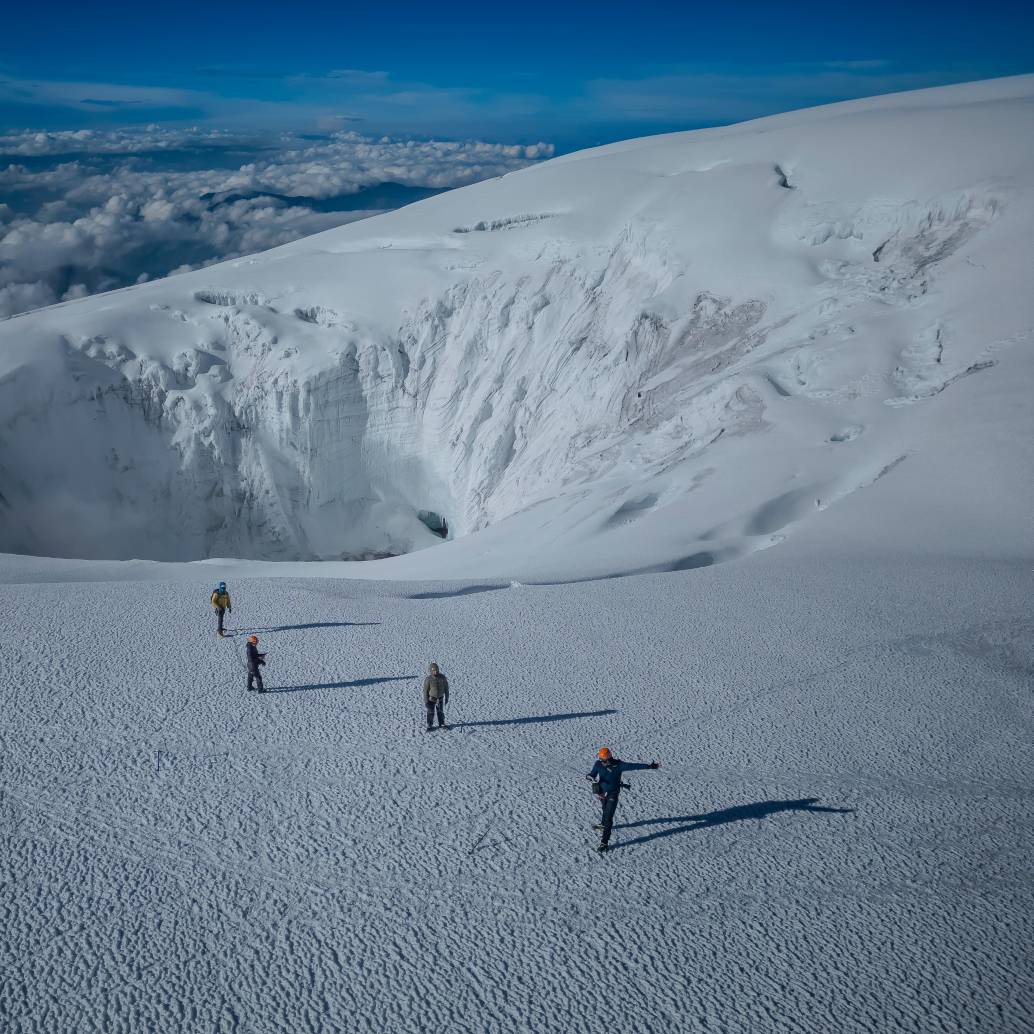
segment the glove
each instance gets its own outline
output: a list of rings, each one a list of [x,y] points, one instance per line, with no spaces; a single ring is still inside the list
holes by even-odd
[[[226,610],[230,613],[232,613],[232,606],[228,606]]]

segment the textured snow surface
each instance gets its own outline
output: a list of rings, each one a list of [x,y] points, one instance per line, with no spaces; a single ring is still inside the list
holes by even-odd
[[[792,562],[778,549],[705,570],[560,586],[271,579],[235,580],[234,638],[216,639],[207,601],[212,579],[167,581],[28,583],[32,570],[3,561],[0,618],[8,634],[0,651],[2,894],[0,1027],[11,1032],[300,1031],[586,1034],[606,1029],[640,1032],[1028,1032],[1034,1007],[1032,714],[1034,572],[1005,562],[949,560]],[[596,811],[583,779],[601,742],[629,760],[662,760],[661,770],[630,775],[609,857],[591,852]],[[436,658],[453,681],[452,732],[423,733],[418,676]],[[240,654],[250,628],[269,651],[268,696],[244,694]]]
[[[986,500],[993,493],[993,548],[1012,554],[1031,538],[1023,515],[1034,506],[1031,406],[1034,336],[1034,76],[817,108],[727,128],[639,140],[572,155],[249,258],[35,313],[0,324],[0,550],[55,556],[179,560],[231,556],[284,560],[368,558],[440,543],[416,516],[426,510],[446,518],[454,542],[424,553],[414,567],[375,562],[370,576],[598,575],[716,563],[776,544],[829,508],[876,538],[898,541],[900,521],[853,522],[859,498],[879,480],[915,539],[929,538],[929,516],[915,519],[916,499],[944,516],[938,546],[973,551],[972,525],[988,519]]]

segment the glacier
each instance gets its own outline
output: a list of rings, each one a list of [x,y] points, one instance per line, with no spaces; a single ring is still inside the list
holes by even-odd
[[[420,551],[407,572],[600,573],[701,566],[764,548],[897,469],[948,462],[926,438],[932,419],[968,419],[959,385],[989,376],[1004,358],[1030,375],[1029,239],[1034,221],[1034,77],[1021,77],[830,106],[723,128],[632,141],[567,156],[251,257],[17,317],[0,324],[0,551],[47,556],[178,561],[218,557],[282,560],[359,560]],[[1032,497],[1016,477],[1004,514],[1016,515]],[[1005,518],[1002,545],[1021,542],[1025,529]],[[1029,448],[1016,442],[1018,469],[1031,472]],[[448,525],[445,544],[419,515]],[[519,563],[503,545],[515,537],[524,543]],[[362,566],[390,574],[394,560]]]

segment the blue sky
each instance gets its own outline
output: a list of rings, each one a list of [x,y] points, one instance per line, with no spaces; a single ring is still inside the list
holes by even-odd
[[[456,1],[439,4],[181,2],[174,5],[88,5],[80,3],[9,5],[0,34],[0,129],[64,129],[149,123],[322,131],[344,125],[364,133],[555,142],[561,149],[644,133],[717,124],[823,102],[903,89],[1034,71],[1034,3],[886,3],[881,0],[855,5],[801,2],[656,3],[649,0],[499,4]]]

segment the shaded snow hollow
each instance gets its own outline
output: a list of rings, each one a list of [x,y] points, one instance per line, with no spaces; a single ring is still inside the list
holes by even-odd
[[[894,480],[893,535],[930,536],[916,499],[946,515],[938,534],[953,548],[969,544],[989,492],[997,493],[995,542],[1014,552],[1029,534],[1017,516],[1031,503],[1030,416],[1004,398],[1032,373],[1031,239],[1034,228],[1034,76],[831,106],[726,128],[638,140],[569,156],[246,259],[34,313],[0,324],[0,551],[87,558],[181,560],[223,556],[280,560],[381,558],[452,540],[419,557],[368,565],[382,574],[606,574],[703,566],[775,544],[800,525],[877,483]],[[875,535],[882,521],[853,522]]]

